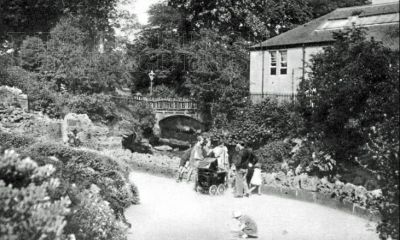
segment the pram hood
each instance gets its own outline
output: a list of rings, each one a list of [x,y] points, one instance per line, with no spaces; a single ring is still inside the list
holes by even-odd
[[[199,161],[198,168],[205,169],[210,169],[212,162],[213,164],[216,160],[217,162],[217,158],[212,158],[208,157],[206,158],[202,159],[204,160]]]

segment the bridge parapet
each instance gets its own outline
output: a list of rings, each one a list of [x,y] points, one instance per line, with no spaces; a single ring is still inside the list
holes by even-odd
[[[188,99],[180,98],[151,98],[139,96],[126,97],[122,97],[114,96],[113,98],[119,101],[125,102],[125,103],[129,104],[133,104],[137,103],[144,102],[150,105],[150,107],[154,109],[156,111],[169,111],[190,112],[196,112],[198,108],[197,107],[197,103],[194,102]]]

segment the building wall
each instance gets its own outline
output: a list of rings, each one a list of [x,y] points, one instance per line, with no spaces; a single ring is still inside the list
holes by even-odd
[[[276,75],[271,75],[270,68],[271,59],[270,50],[260,51],[252,51],[250,54],[250,93],[253,99],[260,99],[262,92],[265,95],[287,95],[296,94],[298,86],[303,74],[303,47],[296,47],[298,48],[280,49],[277,50],[277,68]],[[280,74],[280,58],[279,51],[282,50],[287,50],[287,74],[284,75]],[[322,45],[317,47],[305,47],[305,62],[309,63],[312,55],[322,50]],[[264,79],[262,78],[262,68],[263,56],[264,58]],[[264,85],[264,89],[262,91],[262,85]],[[254,100],[257,102],[260,100]],[[261,82],[264,81],[264,84]],[[307,73],[307,66],[306,71]]]

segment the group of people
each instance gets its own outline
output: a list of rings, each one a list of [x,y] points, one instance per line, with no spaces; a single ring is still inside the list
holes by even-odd
[[[194,146],[185,151],[181,158],[178,173],[177,182],[182,181],[185,172],[187,172],[187,181],[190,182],[192,174],[194,174],[195,184],[195,191],[197,191],[197,170],[201,161],[208,157],[216,158],[218,169],[228,172],[229,180],[234,190],[234,196],[237,197],[249,196],[251,192],[257,189],[258,194],[260,194],[260,187],[262,182],[261,173],[261,166],[257,158],[253,153],[252,149],[241,143],[237,143],[231,162],[229,159],[228,149],[224,141],[219,142],[212,145],[210,140],[206,139],[201,136],[197,136],[197,141]]]
[[[210,139],[206,139],[201,136],[197,136],[197,141],[194,145],[184,152],[181,158],[179,168],[178,174],[177,181],[182,181],[185,171],[187,171],[187,181],[189,182],[193,173],[195,181],[195,191],[197,191],[197,170],[201,161],[208,157],[217,158],[217,166],[220,170],[229,171],[229,161],[228,150],[223,141],[218,144],[213,144],[217,146],[213,147],[212,146]]]
[[[253,153],[252,149],[240,143],[236,145],[234,153],[230,162],[229,158],[228,149],[224,141],[212,144],[209,139],[205,139],[201,136],[198,136],[195,144],[183,153],[180,161],[177,181],[179,182],[183,180],[184,173],[187,172],[187,181],[189,182],[193,173],[194,175],[194,190],[197,191],[197,178],[199,163],[209,157],[216,159],[218,169],[224,171],[228,172],[229,180],[234,190],[234,196],[237,197],[249,196],[252,191],[256,189],[260,195],[260,187],[262,183],[261,172],[261,166],[257,158]],[[240,238],[257,238],[257,224],[248,216],[243,214],[239,211],[233,211],[233,217],[238,223],[238,233]]]
[[[252,149],[240,143],[238,143],[235,148],[235,155],[233,158],[233,163],[231,169],[231,174],[235,176],[233,186],[235,195],[233,196],[238,197],[249,196],[251,192],[257,189],[258,194],[261,194],[261,186],[262,182],[261,171],[261,165],[258,161],[257,157],[253,153]]]

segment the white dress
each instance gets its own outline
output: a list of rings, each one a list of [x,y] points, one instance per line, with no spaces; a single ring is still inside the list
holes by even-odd
[[[260,186],[262,183],[261,169],[259,168],[255,168],[253,174],[252,178],[250,183],[253,185],[255,185]]]
[[[218,167],[223,169],[226,171],[230,170],[229,169],[228,150],[225,146],[218,146],[214,148],[213,151],[214,154],[217,159],[218,163]]]

